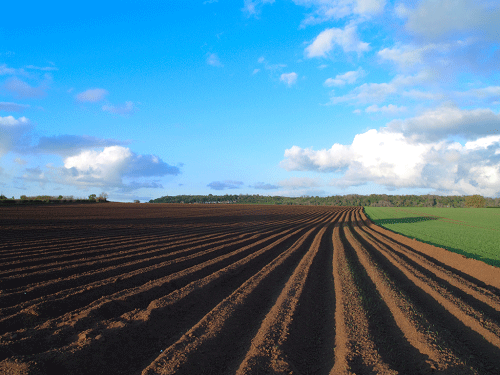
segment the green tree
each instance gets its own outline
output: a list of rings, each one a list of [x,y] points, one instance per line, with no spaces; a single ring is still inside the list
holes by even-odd
[[[89,195],[88,199],[92,201],[95,201],[97,197],[96,194],[92,194],[90,195]]]
[[[485,198],[480,195],[474,195],[472,196],[467,196],[465,199],[465,206],[467,207],[476,208],[485,207],[485,202],[486,204]]]

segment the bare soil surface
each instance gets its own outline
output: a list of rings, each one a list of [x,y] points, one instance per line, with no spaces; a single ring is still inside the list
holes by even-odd
[[[0,374],[143,374],[500,374],[500,269],[394,233],[372,224],[358,207],[125,204],[112,203],[99,205],[0,207]]]

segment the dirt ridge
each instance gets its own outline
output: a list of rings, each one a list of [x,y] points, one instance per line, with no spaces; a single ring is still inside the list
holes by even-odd
[[[47,374],[57,373],[86,374],[250,374],[257,373],[294,374],[500,374],[500,269],[405,237],[374,225],[358,207],[199,205],[137,205],[112,203],[100,206],[8,207],[1,208],[0,237],[0,373]]]

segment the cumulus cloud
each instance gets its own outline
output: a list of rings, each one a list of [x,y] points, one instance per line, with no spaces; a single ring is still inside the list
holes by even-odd
[[[285,83],[289,87],[296,83],[297,79],[297,74],[294,72],[290,72],[292,73],[285,73],[281,74],[280,79],[280,81]]]
[[[499,40],[500,30],[500,25],[497,20],[500,19],[500,7],[498,2],[486,0],[424,0],[417,3],[416,7],[412,8],[406,7],[403,3],[396,7],[396,13],[399,17],[408,19],[405,28],[412,33],[420,35],[430,39],[435,39],[458,32],[466,32]]]
[[[85,135],[81,136],[73,135],[60,135],[56,136],[52,136],[48,137],[44,136],[40,137],[38,144],[32,149],[33,153],[54,154],[64,156],[68,156],[76,153],[84,149],[99,148],[120,145],[126,145],[128,142],[111,139],[103,139]]]
[[[159,157],[152,155],[139,155],[134,153],[128,148],[121,146],[110,146],[100,150],[84,150],[75,155],[69,156],[64,159],[64,167],[60,170],[63,174],[65,183],[81,186],[111,186],[121,188],[125,188],[128,186],[139,186],[144,187],[147,186],[137,180],[131,182],[136,185],[128,185],[123,182],[123,178],[131,178],[172,175],[176,175],[180,173],[179,167],[171,166],[164,162]],[[146,183],[148,187],[152,187],[151,183]]]
[[[215,181],[208,184],[207,186],[214,190],[235,189],[241,188],[243,184],[243,182],[239,181],[226,180],[224,181]]]
[[[134,113],[135,110],[134,105],[132,101],[127,101],[124,106],[116,106],[108,104],[103,105],[102,108],[103,111],[108,112],[114,114],[118,114],[124,116],[126,116]]]
[[[103,101],[108,94],[108,91],[104,89],[100,88],[93,88],[82,92],[76,95],[76,100],[83,103],[84,102],[89,102],[94,103],[98,102]]]
[[[332,28],[322,31],[308,47],[306,47],[305,52],[307,58],[320,57],[327,57],[328,53],[337,45],[341,47],[346,52],[357,52],[358,54],[370,50],[369,44],[359,40],[357,33],[357,28],[355,24],[351,23],[343,29],[337,28]]]
[[[334,78],[328,78],[324,83],[324,85],[329,87],[336,86],[343,86],[346,84],[353,84],[359,79],[365,76],[366,72],[360,67],[355,71],[351,71],[341,74],[338,75]]]
[[[207,56],[207,64],[212,66],[219,67],[223,67],[223,66],[220,61],[218,55],[215,53],[209,53]]]
[[[280,162],[280,167],[281,167],[289,171],[312,171],[327,172],[340,171],[348,166],[352,157],[352,153],[349,147],[336,143],[328,150],[322,150],[316,151],[310,148],[306,148],[304,149],[297,146],[293,146],[289,149],[285,150],[285,160]]]
[[[388,129],[393,132],[400,132],[406,136],[419,141],[434,141],[457,135],[464,137],[465,139],[472,140],[485,136],[494,129],[500,129],[500,114],[494,112],[488,108],[479,108],[471,110],[463,109],[458,108],[452,105],[444,105],[434,109],[430,109],[415,117],[403,120],[393,120],[386,125]]]
[[[313,24],[317,24],[322,22],[341,19],[353,15],[355,15],[366,18],[379,13],[385,8],[386,0],[294,0],[295,4],[307,7],[312,9],[312,11],[302,23],[302,26]]]
[[[29,146],[30,139],[29,134],[32,129],[32,126],[29,120],[24,116],[17,119],[12,116],[8,116],[4,117],[0,117],[0,157],[11,151],[19,151]]]
[[[45,171],[44,171],[39,167],[35,167],[37,168],[26,168],[23,174],[18,180],[20,180],[23,182],[33,182],[38,183],[40,187],[44,187],[50,180]]]
[[[494,196],[500,194],[500,136],[490,136],[488,142],[475,142],[473,146],[468,143],[464,146],[446,140],[434,142],[419,143],[407,138],[403,134],[384,130],[370,130],[364,133],[356,135],[351,145],[334,145],[330,150],[319,150],[305,149],[295,146],[285,151],[285,158],[280,165],[287,170],[304,170],[325,172],[334,171],[343,168],[343,176],[332,180],[329,185],[345,188],[372,182],[390,188],[428,188],[444,194],[481,194],[487,196]]]
[[[15,112],[21,112],[25,110],[26,109],[30,108],[30,105],[25,104],[21,104],[10,102],[0,102],[0,111]]]

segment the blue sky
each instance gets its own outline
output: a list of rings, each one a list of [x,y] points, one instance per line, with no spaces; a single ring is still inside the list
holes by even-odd
[[[3,5],[0,27],[0,191],[7,196],[48,194],[81,197],[105,191],[115,201],[147,200],[166,195],[191,194],[331,195],[384,193],[500,196],[500,4],[492,0],[429,0],[417,1],[359,0],[210,0],[206,1],[92,2],[51,7],[39,2]]]

